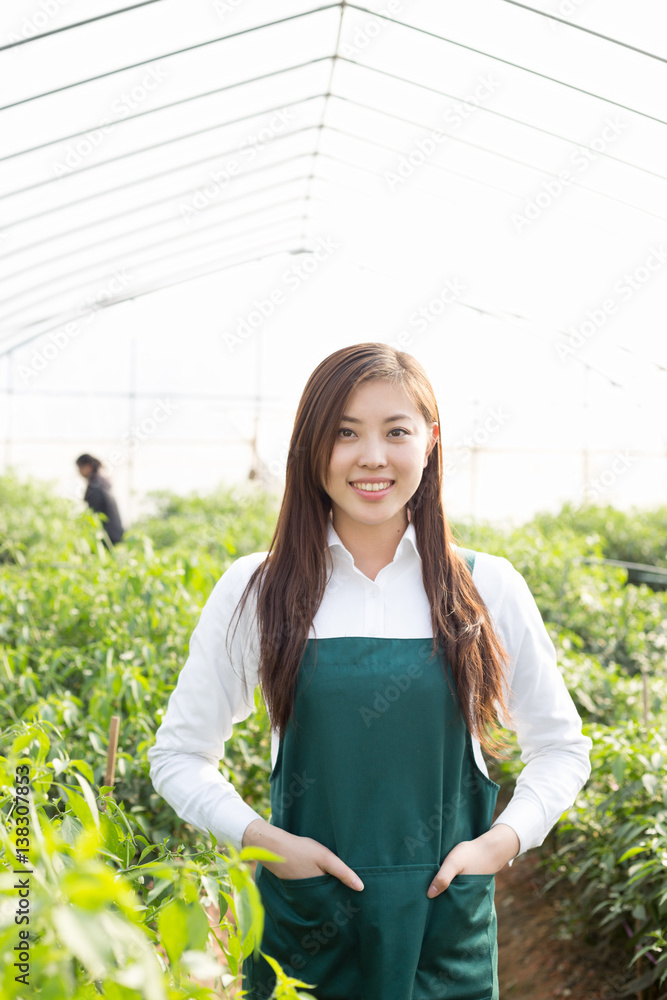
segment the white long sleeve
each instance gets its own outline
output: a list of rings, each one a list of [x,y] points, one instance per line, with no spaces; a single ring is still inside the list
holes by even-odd
[[[156,791],[173,807],[178,816],[205,834],[208,827],[218,842],[228,841],[240,851],[244,829],[252,820],[263,817],[244,801],[234,787],[221,773],[218,766],[224,754],[224,744],[231,737],[234,724],[248,717],[254,710],[254,691],[257,681],[257,664],[250,652],[251,646],[248,623],[256,603],[249,597],[232,642],[236,616],[230,632],[231,663],[225,648],[226,631],[251,571],[262,559],[254,553],[238,559],[222,574],[206,602],[190,639],[188,656],[169,699],[163,720],[157,732],[155,744],[148,752],[150,778]],[[243,668],[247,673],[247,687],[243,683]]]
[[[508,708],[512,716],[524,766],[517,778],[512,798],[493,824],[506,823],[516,831],[521,843],[519,854],[542,844],[549,831],[572,804],[591,773],[590,756],[592,739],[582,734],[582,723],[557,664],[557,654],[534,598],[523,576],[505,558],[495,557],[496,573],[500,568],[506,584],[495,600],[489,599],[493,619],[511,657],[509,678],[510,694]],[[480,577],[476,582],[482,596],[487,587],[485,578],[489,556],[478,556]],[[507,720],[499,713],[501,723],[507,726]]]

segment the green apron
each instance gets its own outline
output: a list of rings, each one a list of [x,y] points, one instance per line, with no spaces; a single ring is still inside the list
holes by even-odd
[[[498,1000],[495,874],[458,874],[436,898],[427,897],[426,891],[448,852],[461,841],[474,839],[490,829],[499,787],[476,764],[469,730],[458,709],[451,668],[440,645],[433,660],[431,638],[352,637],[309,639],[296,681],[295,707],[270,776],[271,823],[294,834],[312,838],[328,847],[361,877],[365,889],[354,890],[329,873],[298,879],[281,879],[258,862],[255,877],[266,915],[261,949],[276,959],[287,974],[314,985],[308,992],[322,1000]],[[271,995],[277,977],[258,952],[242,962],[244,1000],[263,1000]],[[462,549],[472,571],[475,553]]]

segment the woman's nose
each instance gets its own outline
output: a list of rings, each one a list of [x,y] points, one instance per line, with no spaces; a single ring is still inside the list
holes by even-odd
[[[357,463],[360,467],[366,467],[373,468],[386,465],[386,455],[384,451],[381,447],[368,447],[363,449]]]

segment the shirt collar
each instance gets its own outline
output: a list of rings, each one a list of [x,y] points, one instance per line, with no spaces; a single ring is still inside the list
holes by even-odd
[[[421,559],[417,544],[416,533],[414,525],[411,520],[399,542],[396,551],[393,562],[397,562],[414,552]],[[330,549],[337,548],[341,556],[354,565],[354,559],[352,555],[345,546],[334,528],[331,517],[329,517],[327,528],[327,543]]]

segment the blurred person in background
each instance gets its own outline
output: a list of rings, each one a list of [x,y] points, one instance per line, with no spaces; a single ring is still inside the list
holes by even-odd
[[[99,473],[101,462],[89,454],[85,453],[77,458],[76,463],[82,476],[89,481],[83,499],[93,510],[105,515],[104,526],[110,540],[114,545],[122,540],[124,531],[120,518],[116,502],[111,492],[111,484],[109,479]]]

